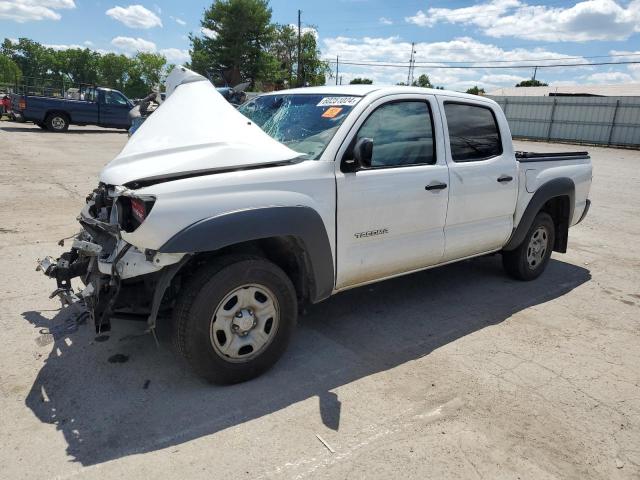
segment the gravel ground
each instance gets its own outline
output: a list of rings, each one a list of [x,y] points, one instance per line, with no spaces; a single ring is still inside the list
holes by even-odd
[[[503,274],[498,256],[481,258],[345,292],[311,308],[303,318],[290,350],[275,368],[257,380],[229,388],[204,384],[165,348],[158,348],[136,323],[118,321],[109,339],[96,338],[90,325],[78,323],[72,310],[59,311],[58,302],[47,298],[55,284],[34,270],[36,258],[62,252],[56,241],[77,231],[76,217],[86,196],[96,185],[96,175],[127,141],[126,134],[102,129],[73,127],[67,134],[49,134],[32,125],[1,122],[0,129],[0,321],[3,346],[0,350],[0,469],[2,478],[260,478],[367,479],[514,478],[636,479],[640,477],[640,231],[640,151],[588,147],[595,163],[591,213],[582,224],[571,230],[568,255],[555,254],[546,273],[532,284],[512,281]],[[576,146],[516,142],[519,150],[576,151]],[[125,363],[109,362],[118,353]]]

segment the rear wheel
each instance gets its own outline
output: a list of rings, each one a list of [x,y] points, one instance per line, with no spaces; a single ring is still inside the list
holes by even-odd
[[[552,251],[555,239],[555,228],[553,220],[549,214],[541,212],[535,218],[522,243],[515,250],[502,252],[503,265],[507,273],[514,278],[527,281],[535,279],[543,273],[549,261]]]
[[[219,259],[212,265],[204,267],[194,275],[184,288],[174,310],[174,344],[180,353],[197,373],[213,383],[226,384],[241,382],[256,377],[275,364],[287,347],[297,320],[297,303],[295,290],[288,276],[276,265],[260,257],[234,256]]]
[[[45,123],[48,130],[56,132],[63,132],[68,130],[69,124],[69,120],[67,116],[63,114],[59,113],[53,113],[48,116]]]

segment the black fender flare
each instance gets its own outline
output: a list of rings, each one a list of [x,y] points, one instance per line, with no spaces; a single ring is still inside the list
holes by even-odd
[[[163,253],[198,253],[215,251],[228,246],[245,242],[275,237],[294,237],[300,242],[309,263],[312,284],[310,290],[311,301],[315,303],[330,296],[334,287],[334,261],[329,240],[324,223],[320,215],[312,208],[304,206],[273,206],[232,212],[213,217],[205,218],[190,225],[173,236],[158,250]]]
[[[565,177],[561,177],[549,181],[540,186],[535,192],[525,210],[518,224],[507,243],[502,249],[508,251],[513,250],[521,244],[530,228],[534,219],[546,203],[553,198],[563,196],[569,196],[569,208],[567,224],[567,230],[572,219],[575,203],[575,185],[572,179]]]

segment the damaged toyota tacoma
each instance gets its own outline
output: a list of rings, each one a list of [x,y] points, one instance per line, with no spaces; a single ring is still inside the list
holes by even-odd
[[[40,261],[39,269],[57,281],[56,295],[65,303],[84,302],[98,331],[110,330],[110,319],[123,316],[142,317],[151,332],[160,318],[170,321],[172,342],[196,372],[214,383],[231,383],[251,379],[272,366],[287,348],[301,307],[354,287],[464,259],[499,252],[507,273],[518,280],[535,280],[546,268],[552,251],[566,252],[569,229],[588,214],[592,167],[587,152],[535,153],[514,151],[507,119],[495,101],[478,96],[412,87],[344,86],[296,89],[261,95],[236,110],[219,94],[206,78],[179,66],[167,78],[167,99],[130,139],[120,154],[101,171],[99,185],[89,196],[78,218],[82,228],[67,253]],[[71,281],[78,276],[85,287],[74,293]]]

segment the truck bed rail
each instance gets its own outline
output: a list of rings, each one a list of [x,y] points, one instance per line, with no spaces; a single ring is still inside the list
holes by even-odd
[[[563,152],[551,152],[547,153],[543,152],[535,152],[515,151],[515,157],[518,162],[535,162],[552,161],[567,160],[590,159],[589,155],[587,151]]]

